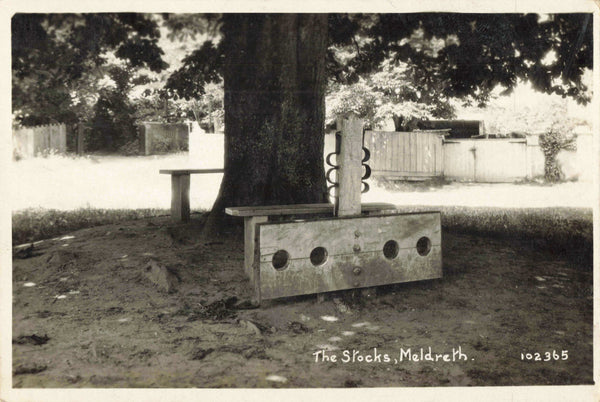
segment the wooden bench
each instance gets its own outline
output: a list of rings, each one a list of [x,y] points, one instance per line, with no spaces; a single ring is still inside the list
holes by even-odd
[[[190,215],[190,203],[189,199],[190,179],[191,174],[223,173],[225,169],[162,169],[158,172],[161,174],[170,174],[171,176],[172,189],[171,198],[171,217],[174,221],[183,222],[189,221]]]
[[[225,209],[226,214],[244,218],[244,269],[247,275],[252,279],[253,275],[252,265],[254,260],[255,232],[256,224],[267,222],[269,217],[280,216],[324,214],[329,213],[333,217],[334,205],[329,203],[319,203],[317,204],[305,204],[261,206],[230,207]],[[396,211],[395,205],[388,203],[364,203],[360,205],[362,213],[379,213],[385,211]]]

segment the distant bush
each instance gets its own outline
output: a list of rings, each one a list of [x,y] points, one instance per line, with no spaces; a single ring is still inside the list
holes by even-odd
[[[13,159],[14,161],[18,161],[22,159],[23,159],[23,155],[21,151],[15,148],[13,150]]]
[[[551,183],[559,182],[564,179],[564,175],[561,170],[557,157],[560,151],[565,150],[576,150],[576,138],[571,135],[567,130],[567,128],[555,122],[547,132],[539,137],[539,144],[545,158],[544,169],[544,176],[547,181]]]
[[[139,155],[140,153],[140,143],[138,139],[137,138],[131,141],[130,141],[123,145],[118,149],[119,153],[123,155],[130,156]]]
[[[179,151],[179,149],[173,149],[172,142],[171,138],[163,136],[155,136],[153,139],[153,150],[155,153],[162,154],[175,151]]]
[[[47,149],[43,149],[38,155],[44,158],[55,157],[59,155],[61,155],[61,153],[55,149],[51,148],[49,149],[45,148]]]
[[[116,85],[100,89],[97,101],[93,108],[93,115],[89,123],[91,129],[86,132],[86,151],[117,151],[123,146],[136,139],[138,135],[135,124],[135,107],[129,99],[128,95],[131,88],[132,71],[114,65],[107,73]]]

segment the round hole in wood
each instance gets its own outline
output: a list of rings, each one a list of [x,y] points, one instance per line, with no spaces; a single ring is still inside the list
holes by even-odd
[[[310,259],[311,263],[315,266],[318,266],[324,264],[327,260],[328,254],[327,250],[323,247],[316,247],[311,251],[310,255]]]
[[[289,253],[285,250],[279,250],[273,255],[272,259],[272,263],[273,267],[277,270],[281,270],[285,269],[288,265],[290,256],[289,257]]]
[[[419,255],[424,256],[428,255],[431,249],[431,242],[429,238],[427,237],[421,237],[417,242],[416,248]]]
[[[384,245],[383,250],[384,256],[388,259],[393,259],[397,257],[399,252],[399,247],[398,243],[394,240],[388,240]]]

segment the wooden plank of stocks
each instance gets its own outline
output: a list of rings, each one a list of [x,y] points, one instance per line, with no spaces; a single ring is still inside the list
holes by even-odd
[[[337,218],[299,222],[261,223],[257,224],[257,243],[254,268],[255,297],[258,304],[262,300],[305,294],[319,293],[347,289],[355,289],[397,283],[438,278],[442,276],[441,225],[439,212]]]
[[[335,214],[337,216],[353,216],[360,215],[361,211],[361,190],[362,184],[361,180],[362,174],[363,121],[353,114],[337,119],[338,128],[341,132],[340,154],[337,156],[338,172],[338,187]]]
[[[321,203],[317,204],[297,204],[289,205],[257,206],[229,207],[224,210],[228,215],[235,216],[244,217],[244,269],[247,276],[252,280],[254,273],[252,266],[254,260],[255,250],[256,224],[268,221],[269,217],[285,215],[291,216],[306,215],[329,213],[333,215],[334,205],[327,203]],[[396,208],[393,204],[387,203],[364,203],[360,205],[362,213],[369,214],[375,214],[390,211],[394,212]]]

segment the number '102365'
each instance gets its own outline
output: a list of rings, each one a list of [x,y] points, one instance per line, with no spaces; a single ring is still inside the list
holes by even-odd
[[[533,353],[521,353],[521,361],[549,361],[554,360],[556,361],[561,360],[568,360],[568,350],[563,350],[559,352],[555,350],[551,352]]]

